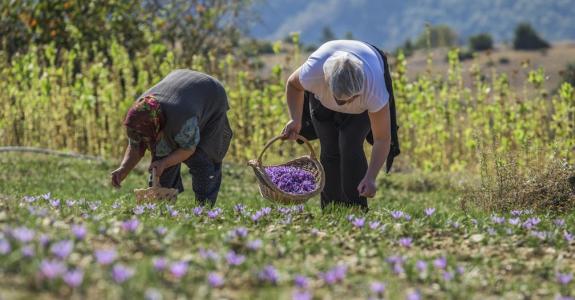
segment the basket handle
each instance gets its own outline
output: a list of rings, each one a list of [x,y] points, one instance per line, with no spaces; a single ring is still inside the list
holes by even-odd
[[[272,144],[278,140],[282,139],[283,135],[279,135],[269,140],[264,147],[259,156],[257,160],[259,164],[261,164],[262,158],[265,152]],[[307,139],[300,135],[297,135],[297,140],[300,140],[304,142],[310,151],[310,157],[315,160],[317,160],[315,152],[313,148]]]

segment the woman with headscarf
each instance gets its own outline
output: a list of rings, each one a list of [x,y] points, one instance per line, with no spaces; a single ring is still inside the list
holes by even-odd
[[[152,161],[149,170],[155,169],[162,187],[175,188],[181,192],[184,190],[180,174],[181,163],[186,164],[192,177],[192,186],[196,200],[201,205],[215,205],[222,179],[222,161],[228,149],[232,135],[227,116],[228,104],[226,93],[222,84],[209,75],[189,70],[175,70],[141,96],[130,108],[124,121],[129,142],[121,166],[111,174],[112,185],[118,187],[125,178],[141,159],[147,149],[151,151]],[[153,181],[150,176],[149,185]]]
[[[309,56],[306,62],[291,74],[286,84],[286,97],[291,119],[282,131],[283,137],[287,139],[295,139],[302,128],[302,115],[304,111],[304,98],[309,101],[309,110],[312,124],[321,146],[320,160],[326,173],[326,185],[321,194],[321,205],[323,209],[330,204],[339,204],[347,206],[358,206],[364,209],[368,207],[366,197],[374,197],[376,190],[376,177],[386,161],[391,155],[391,160],[399,151],[398,147],[390,156],[390,145],[392,140],[390,106],[391,87],[386,86],[390,79],[386,80],[387,61],[383,53],[376,48],[364,42],[349,40],[336,40],[325,43]],[[368,135],[374,139],[370,163],[367,162],[363,146]],[[395,127],[395,111],[393,106],[393,122]]]

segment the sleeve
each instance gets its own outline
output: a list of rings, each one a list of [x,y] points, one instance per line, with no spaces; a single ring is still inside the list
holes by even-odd
[[[387,89],[385,81],[385,77],[383,76],[383,72],[384,72],[381,68],[377,68],[375,72],[375,76],[372,72],[372,79],[367,83],[373,85],[370,89],[369,95],[370,95],[367,101],[367,108],[370,113],[376,112],[382,109],[389,101],[390,95]]]
[[[321,87],[324,81],[323,65],[326,59],[326,51],[320,48],[310,55],[310,56],[306,61],[300,68],[299,75],[299,79],[301,84],[305,90],[313,92],[315,91],[317,87]]]
[[[174,138],[174,140],[180,148],[190,149],[198,145],[200,141],[200,130],[198,126],[198,121],[197,117],[192,117],[186,121]]]

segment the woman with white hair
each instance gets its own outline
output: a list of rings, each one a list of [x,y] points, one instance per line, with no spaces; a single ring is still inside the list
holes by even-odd
[[[311,119],[312,129],[320,140],[321,150],[320,159],[326,173],[326,185],[321,194],[321,208],[334,204],[349,206],[359,206],[367,210],[367,197],[374,197],[376,192],[376,178],[387,159],[387,172],[394,157],[399,154],[392,89],[386,57],[380,50],[369,44],[360,41],[346,40],[336,40],[325,43],[309,56],[306,62],[291,74],[286,84],[286,96],[291,119],[284,128],[282,134],[285,139],[296,139],[296,135],[300,133],[306,137],[301,128],[307,114]],[[371,159],[368,165],[363,146],[366,137],[373,143]],[[309,101],[309,114],[304,104]]]

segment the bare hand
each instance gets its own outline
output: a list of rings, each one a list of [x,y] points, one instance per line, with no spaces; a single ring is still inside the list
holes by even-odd
[[[373,198],[375,195],[377,189],[375,184],[375,180],[366,178],[363,178],[359,185],[357,189],[359,193],[359,195],[365,197],[369,198]]]
[[[166,168],[165,161],[162,159],[154,161],[150,165],[149,170],[151,173],[154,168],[156,173],[155,172],[156,177],[160,177],[163,173]]]
[[[121,183],[127,176],[129,172],[124,168],[122,167],[117,168],[119,169],[114,170],[111,174],[111,183],[113,187],[119,188],[121,187]]]
[[[290,120],[286,125],[283,130],[282,133],[282,139],[285,139],[296,140],[302,127],[301,122],[297,122],[293,120]]]

